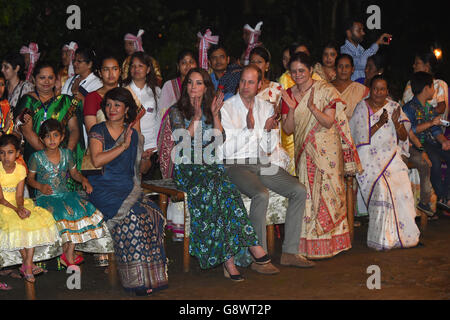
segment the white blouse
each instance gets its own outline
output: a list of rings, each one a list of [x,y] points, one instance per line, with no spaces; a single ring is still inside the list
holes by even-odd
[[[130,84],[130,88],[135,94],[141,105],[142,104],[146,111],[145,115],[140,119],[141,132],[145,139],[144,146],[144,151],[148,149],[157,147],[157,137],[160,126],[161,119],[158,113],[159,105],[159,101],[161,93],[161,89],[158,87],[155,88],[156,94],[156,99],[158,102],[158,107],[155,101],[152,89],[146,85],[145,85],[143,89],[138,88],[133,81]]]

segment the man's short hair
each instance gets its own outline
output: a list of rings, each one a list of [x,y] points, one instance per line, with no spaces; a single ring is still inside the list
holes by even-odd
[[[426,86],[432,86],[433,84],[433,77],[430,73],[424,72],[417,72],[412,75],[411,82],[411,88],[414,95],[417,95],[421,93],[425,87]]]
[[[254,65],[251,64],[244,67],[241,72],[241,78],[245,71],[251,69],[256,71],[258,75],[258,82],[262,81],[262,72],[260,68]]]
[[[355,22],[356,23],[360,23],[364,25],[361,21],[363,21],[363,20],[357,17],[356,18],[354,17],[355,18],[350,18],[345,21],[344,28],[344,32],[348,31],[346,30],[351,30]]]
[[[226,56],[228,56],[227,51],[221,44],[214,44],[212,45],[211,45],[207,53],[209,58],[215,51],[216,51],[220,49],[222,49],[225,53]]]

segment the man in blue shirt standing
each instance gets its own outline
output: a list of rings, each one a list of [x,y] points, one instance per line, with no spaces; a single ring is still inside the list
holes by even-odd
[[[365,50],[360,44],[363,42],[365,33],[363,24],[361,22],[350,20],[347,26],[346,33],[346,40],[344,45],[340,49],[340,54],[348,54],[352,56],[354,62],[354,66],[355,70],[351,77],[351,81],[356,81],[364,84],[365,73],[365,69],[367,58],[377,53],[380,45],[388,45],[393,36],[387,33],[382,34],[376,42],[372,44],[372,46]]]
[[[225,48],[218,44],[219,45],[212,45],[208,50],[208,58],[209,64],[212,70],[211,77],[215,90],[218,90],[219,85],[224,92],[224,101],[233,96],[236,92],[239,83],[241,67],[234,64],[230,64],[230,59]]]
[[[403,110],[411,122],[411,129],[418,139],[417,144],[413,146],[420,152],[426,152],[432,164],[431,171],[431,183],[438,198],[438,206],[445,210],[450,211],[449,187],[450,183],[450,152],[450,141],[445,136],[441,127],[440,116],[433,107],[426,102],[432,98],[434,94],[433,78],[431,74],[424,72],[415,72],[411,80],[411,88],[414,95],[413,99],[403,106]],[[441,161],[445,162],[447,166],[444,180],[442,182]]]

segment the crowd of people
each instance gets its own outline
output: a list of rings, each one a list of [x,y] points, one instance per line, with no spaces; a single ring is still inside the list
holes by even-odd
[[[346,40],[340,48],[333,41],[325,45],[321,61],[315,63],[306,44],[300,43],[289,44],[282,52],[284,71],[276,80],[270,72],[272,61],[270,51],[261,41],[262,21],[255,28],[245,25],[242,32],[247,49],[234,58],[210,29],[200,32],[194,49],[184,49],[177,55],[177,78],[164,81],[156,58],[145,52],[142,41],[143,30],[123,37],[126,57],[123,61],[111,55],[98,57],[95,50],[71,42],[62,47],[61,68],[40,60],[38,44],[34,43],[1,57],[0,94],[1,117],[0,146],[0,251],[20,253],[20,274],[27,282],[35,282],[35,276],[47,272],[35,262],[58,257],[65,266],[82,264],[85,259],[75,251],[76,246],[105,238],[112,239],[122,287],[139,295],[146,295],[168,287],[168,262],[164,245],[164,230],[170,226],[176,235],[183,232],[183,211],[171,206],[166,219],[158,206],[141,189],[142,180],[172,178],[178,189],[186,193],[190,219],[190,254],[196,257],[201,268],[208,269],[222,264],[225,277],[237,282],[245,280],[237,266],[248,267],[262,274],[280,273],[267,252],[266,221],[270,190],[286,198],[287,205],[280,265],[303,268],[315,266],[314,260],[332,257],[351,248],[347,206],[345,175],[356,176],[360,210],[369,214],[368,247],[378,250],[418,246],[420,233],[415,221],[417,208],[433,219],[437,216],[430,203],[433,190],[441,210],[449,212],[450,144],[445,131],[448,112],[448,85],[433,75],[434,54],[418,52],[414,57],[414,73],[407,85],[401,103],[390,97],[383,56],[378,53],[380,46],[389,45],[392,35],[385,33],[366,50],[361,45],[365,34],[362,22],[351,20],[345,30]],[[420,180],[420,197],[416,205],[407,167],[418,169]],[[252,200],[248,213],[243,203],[242,193]],[[5,268],[0,275],[15,274],[11,268]],[[0,290],[12,289],[4,282],[0,282]]]

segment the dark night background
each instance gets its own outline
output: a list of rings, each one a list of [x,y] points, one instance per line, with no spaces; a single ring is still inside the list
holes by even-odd
[[[50,0],[37,1],[27,0],[0,0],[0,57],[10,50],[18,51],[22,45],[27,45],[31,41],[38,42],[41,58],[59,65],[62,45],[74,40],[80,45],[93,46],[98,53],[106,52],[113,53],[120,58],[124,58],[123,37],[125,33],[137,34],[139,28],[146,30],[143,36],[144,49],[159,61],[165,81],[174,77],[177,52],[183,48],[194,48],[197,32],[207,27],[211,28],[214,35],[218,34],[232,56],[238,56],[245,49],[242,37],[242,27],[247,23],[254,27],[258,21],[263,21],[261,39],[272,55],[272,79],[281,75],[281,52],[283,47],[295,41],[306,41],[314,57],[319,61],[323,45],[330,40],[336,40],[340,46],[344,41],[343,24],[348,17],[360,17],[364,25],[369,15],[365,12],[368,6],[376,3],[381,9],[381,30],[367,30],[363,45],[366,49],[383,32],[394,34],[390,47],[382,46],[379,52],[386,54],[388,67],[386,73],[390,79],[391,91],[394,98],[399,98],[412,71],[412,66],[415,52],[435,46],[442,48],[443,56],[435,71],[437,76],[448,82],[450,78],[450,67],[448,57],[450,53],[446,1],[422,1],[394,0],[390,1],[360,0],[317,0],[301,1],[289,0],[195,1],[171,1],[95,0],[87,1],[65,0],[58,1]],[[66,8],[72,4],[78,5],[81,10],[81,30],[69,30],[66,26],[67,15]]]

